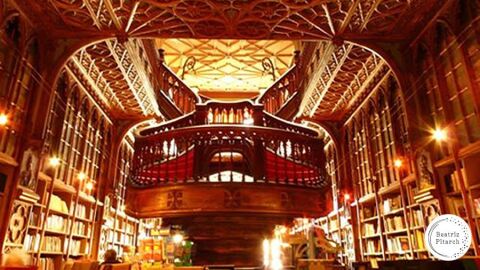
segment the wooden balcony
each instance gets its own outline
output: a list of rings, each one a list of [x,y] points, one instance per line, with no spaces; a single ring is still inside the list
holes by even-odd
[[[195,111],[174,121],[140,131],[137,135],[131,181],[136,187],[146,187],[176,184],[224,182],[279,184],[322,188],[328,185],[325,172],[325,160],[323,152],[323,142],[319,139],[316,131],[280,119],[263,111],[263,106],[248,101],[233,103],[209,102],[197,105]]]

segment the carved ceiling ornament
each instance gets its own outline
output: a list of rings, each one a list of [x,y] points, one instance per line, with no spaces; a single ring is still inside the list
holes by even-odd
[[[352,112],[365,95],[373,89],[378,81],[389,74],[390,69],[385,61],[377,54],[361,46],[350,43],[345,43],[341,45],[336,45],[330,42],[325,46],[328,48],[322,48],[323,61],[317,63],[314,69],[316,74],[311,75],[316,78],[311,82],[300,109],[300,113],[306,117],[313,117],[323,120],[342,120]]]
[[[429,20],[434,11],[441,7],[443,1],[401,0],[282,0],[277,1],[211,0],[149,0],[127,1],[103,0],[51,0],[27,1],[13,0],[20,9],[37,27],[36,32],[48,34],[51,39],[74,38],[78,40],[103,40],[118,36],[122,42],[108,40],[84,49],[74,55],[67,65],[70,74],[74,74],[78,82],[91,94],[98,104],[115,118],[149,117],[160,113],[152,90],[155,84],[151,72],[151,63],[147,63],[140,38],[210,38],[268,40],[290,40],[295,39],[323,41],[340,40],[354,41],[365,40],[388,40],[405,38],[415,31],[416,27]],[[330,45],[323,57],[327,59],[313,69],[319,72],[309,85],[299,115],[314,117],[318,120],[338,120],[346,117],[355,107],[361,97],[371,89],[372,82],[383,76],[379,72],[390,72],[382,58],[370,51],[347,43],[339,45]]]
[[[237,92],[241,91],[256,94],[270,86],[273,82],[290,68],[293,61],[295,46],[293,41],[260,40],[262,41],[248,40],[178,39],[156,39],[155,44],[156,48],[164,50],[165,64],[174,72],[190,87],[204,93],[211,91]],[[195,60],[194,72],[183,72],[185,65],[192,56]],[[269,63],[272,68],[265,70],[263,60],[267,58],[270,59]]]
[[[128,41],[123,44],[113,40],[110,40],[92,45],[81,50],[73,56],[67,64],[67,68],[82,86],[89,91],[100,106],[105,108],[111,113],[119,117],[144,115],[142,116],[155,115],[160,115],[152,85],[153,75],[149,70],[151,70],[150,64],[146,58],[141,40],[136,40]]]
[[[33,19],[35,15],[47,14],[49,19],[43,20],[47,27],[59,25],[79,30],[78,34],[90,32],[104,33],[120,31],[131,37],[144,37],[185,38],[189,37],[196,38],[205,37],[205,34],[214,33],[218,34],[223,31],[223,38],[262,38],[275,39],[298,38],[329,38],[340,33],[361,38],[361,34],[381,36],[383,34],[400,33],[404,30],[411,30],[416,23],[423,20],[426,13],[437,5],[436,1],[408,0],[339,0],[335,1],[325,0],[283,0],[279,1],[209,0],[205,1],[193,0],[181,1],[163,0],[116,1],[112,0],[43,0],[35,3],[35,7],[31,8],[24,6],[25,11],[32,14]],[[262,25],[261,31],[250,33],[239,29],[253,29],[255,25]],[[259,34],[264,33],[264,25],[270,30],[264,36]],[[221,25],[230,27],[221,29],[221,31],[216,28]],[[62,31],[53,31],[60,36]]]

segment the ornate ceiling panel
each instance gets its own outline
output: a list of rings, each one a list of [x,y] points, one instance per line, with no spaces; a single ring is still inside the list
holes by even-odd
[[[278,77],[288,70],[292,63],[295,49],[294,41],[256,40],[214,40],[192,39],[156,39],[156,47],[164,49],[166,65],[170,67],[189,86],[193,89],[198,89],[200,93],[215,91],[226,91],[234,95],[238,92],[252,92],[257,94],[260,90],[268,88]]]
[[[406,36],[413,26],[425,19],[427,13],[443,1],[409,0],[282,0],[278,1],[242,0],[185,0],[140,0],[136,1],[118,0],[41,0],[37,1],[15,0],[20,6],[51,33],[58,36],[66,35],[79,37],[83,35],[109,37],[113,36],[124,37],[205,38],[252,39],[330,39],[335,36],[350,40],[378,37]]]
[[[186,74],[185,79],[189,85],[213,92],[220,88],[247,91],[256,86],[264,87],[263,82],[253,82],[252,76],[262,74],[260,55],[286,54],[273,59],[280,74],[290,64],[287,55],[291,50],[269,40],[313,40],[319,42],[318,63],[303,65],[309,68],[312,75],[300,107],[300,115],[322,119],[340,120],[349,113],[369,90],[373,82],[389,72],[389,68],[379,56],[350,42],[364,43],[408,38],[416,34],[420,25],[429,21],[446,1],[436,0],[279,0],[273,1],[247,0],[39,0],[11,0],[30,20],[38,32],[52,39],[67,38],[78,40],[79,44],[100,40],[109,40],[83,50],[74,56],[68,65],[72,72],[83,76],[80,80],[89,88],[99,104],[117,114],[126,116],[137,115],[159,114],[154,97],[149,66],[137,41],[141,38],[187,39],[178,41],[157,41],[157,47],[161,46],[166,50],[167,64],[181,76],[184,63],[190,55],[198,56],[196,68]],[[220,40],[213,45],[209,43],[211,39],[245,40],[239,42]],[[243,51],[248,51],[249,55],[238,56]],[[247,40],[262,40],[255,43]]]
[[[315,68],[315,77],[306,92],[299,112],[304,116],[324,120],[340,120],[347,114],[352,111],[362,97],[369,93],[375,86],[379,79],[383,78],[390,70],[389,66],[386,63],[380,56],[364,48],[350,43],[346,43],[338,46],[331,43],[324,42],[321,48],[324,56],[321,61]]]
[[[110,114],[120,118],[129,117],[135,117],[151,115],[160,115],[150,79],[153,77],[150,71],[151,70],[140,41],[129,41],[122,44],[116,41],[110,40],[93,45],[83,49],[73,56],[67,64],[67,68],[97,102],[101,106]]]

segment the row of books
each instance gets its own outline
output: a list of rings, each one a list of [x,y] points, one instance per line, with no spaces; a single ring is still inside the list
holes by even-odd
[[[92,211],[90,211],[90,215],[87,216],[87,209],[86,205],[80,204],[78,204],[76,210],[75,216],[80,218],[87,219],[92,219]]]
[[[424,224],[424,219],[423,215],[422,210],[413,210],[410,217],[410,226],[416,227],[417,226],[423,226]]]
[[[41,258],[39,259],[38,268],[36,269],[41,270],[54,270],[54,259],[52,258]]]
[[[66,232],[67,226],[67,222],[65,218],[57,215],[51,215],[47,217],[46,223],[46,227],[48,230],[52,230],[60,232]]]
[[[73,229],[73,234],[78,235],[85,236],[89,236],[90,234],[90,226],[84,223],[85,222],[75,221]]]
[[[445,182],[446,192],[448,193],[452,192],[456,192],[460,191],[460,180],[459,176],[455,170],[452,174],[448,175],[445,176]],[[464,181],[467,179],[466,176],[465,169],[461,167],[461,171]]]
[[[72,242],[70,244],[70,254],[75,255],[80,255],[87,254],[89,251],[89,245],[88,241],[82,240],[72,240]],[[82,243],[83,242],[85,243]]]
[[[29,225],[32,226],[39,226],[38,221],[38,214],[36,212],[32,211],[31,213],[30,211],[29,221]]]
[[[405,229],[405,225],[404,223],[403,216],[397,216],[393,217],[387,218],[386,217],[385,222],[386,231],[391,232],[391,231],[395,231]]]
[[[396,196],[396,197],[385,199],[383,202],[383,213],[386,214],[390,213],[390,212],[400,208],[401,206],[401,198],[400,196]]]
[[[380,249],[380,244],[378,240],[368,240],[366,243],[366,253],[378,253]]]
[[[114,242],[114,240],[118,243],[125,245],[133,245],[134,240],[133,235],[126,235],[125,233],[119,232],[115,232],[111,230],[109,230],[106,236],[107,241],[110,242]],[[116,233],[116,238],[115,236]]]
[[[374,224],[369,223],[365,223],[363,224],[363,228],[362,235],[365,236],[371,236],[379,233],[378,229],[380,228]]]
[[[133,240],[134,240],[132,235],[126,235],[122,233],[118,233],[117,236],[117,242],[118,242],[125,245],[133,245]]]
[[[119,230],[124,231],[128,233],[134,233],[134,226],[133,224],[124,222],[122,227],[121,224],[117,223],[117,228],[115,229]]]
[[[409,250],[409,246],[408,237],[406,236],[399,236],[395,237],[386,239],[387,249],[390,252],[397,252],[399,253],[404,252]]]
[[[412,242],[414,246],[414,249],[419,250],[425,250],[424,237],[424,232],[420,230],[416,230],[414,234],[412,234],[412,238],[414,238]]]
[[[43,244],[42,251],[49,252],[58,252],[63,253],[62,240],[60,237],[46,236],[45,235],[43,242]]]
[[[40,240],[40,234],[36,233],[38,234],[26,234],[24,241],[24,249],[30,251],[38,251]]]

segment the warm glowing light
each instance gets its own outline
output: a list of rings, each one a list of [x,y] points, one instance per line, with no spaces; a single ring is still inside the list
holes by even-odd
[[[270,269],[273,270],[278,270],[282,269],[283,266],[282,261],[282,248],[283,244],[281,240],[279,239],[275,239],[269,240],[265,239],[263,242],[263,257],[264,265]]]
[[[271,269],[274,270],[279,270],[283,268],[281,257],[282,254],[281,249],[282,244],[280,240],[278,239],[274,239],[270,241],[271,257]]]
[[[120,208],[121,212],[125,212],[126,206],[124,205],[123,204]]]
[[[50,157],[48,161],[48,164],[52,167],[56,167],[60,165],[60,159],[57,157]]]
[[[346,193],[348,194],[344,194],[344,197],[345,201],[349,201],[351,197],[350,198],[350,194]]]
[[[403,164],[403,161],[400,159],[395,159],[394,162],[394,167],[399,168],[401,168]]]
[[[86,179],[87,177],[85,173],[81,172],[77,175],[78,180],[82,181]]]
[[[86,189],[90,191],[92,190],[94,186],[92,182],[88,182],[86,185]]]
[[[174,235],[173,238],[173,242],[177,244],[181,243],[182,242],[184,238],[183,239],[183,235],[182,235],[178,233]]]
[[[268,266],[270,263],[270,245],[269,240],[265,239],[263,242],[263,261],[265,266]]]
[[[447,133],[445,129],[438,129],[438,128],[433,131],[432,135],[434,139],[434,140],[439,141],[445,141],[447,138]]]
[[[4,126],[8,124],[8,116],[6,114],[2,113],[1,115],[0,113],[0,126]]]

